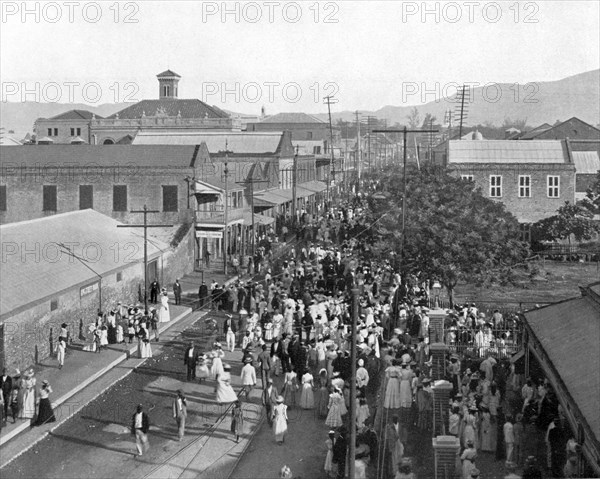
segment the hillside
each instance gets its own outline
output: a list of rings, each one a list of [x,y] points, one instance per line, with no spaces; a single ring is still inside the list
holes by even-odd
[[[520,84],[518,88],[511,84],[497,84],[498,89],[489,86],[484,93],[483,88],[475,88],[468,109],[467,125],[475,125],[490,122],[497,126],[501,126],[505,118],[518,119],[526,119],[528,125],[535,126],[544,123],[554,124],[558,120],[562,121],[575,116],[595,126],[600,122],[600,70],[595,70],[552,82],[535,82],[530,86]],[[371,115],[388,120],[388,124],[398,123],[405,124],[410,110],[415,106],[393,106],[389,105],[373,111],[360,111],[363,116]],[[438,100],[416,106],[422,119],[428,112],[442,120],[447,109],[455,110],[454,97]],[[331,116],[336,120],[340,118],[346,121],[355,121],[355,114],[352,110],[335,113]],[[316,115],[325,120],[326,114]],[[491,102],[496,96],[500,97],[497,101]],[[413,101],[418,95],[408,98]]]
[[[529,126],[536,126],[543,123],[553,124],[558,120],[562,121],[575,116],[595,126],[600,123],[600,70],[594,70],[551,82],[533,82],[529,85],[499,84],[486,88],[475,88],[472,93],[472,99],[469,105],[466,125],[484,124],[488,122],[500,127],[506,118],[517,119],[526,119]],[[22,102],[0,102],[0,126],[4,128],[7,135],[11,129],[16,132],[10,136],[20,139],[33,130],[33,122],[40,117],[50,117],[72,109],[83,109],[91,111],[101,116],[108,116],[130,105],[125,103],[99,105]],[[396,123],[405,124],[409,113],[413,106],[395,106],[389,105],[373,111],[361,111],[362,115],[372,115],[382,119],[387,119],[390,125]],[[444,114],[447,109],[455,110],[456,104],[453,97],[416,106],[422,118],[428,113],[434,114],[440,122],[444,118]],[[354,121],[355,116],[353,111],[331,112],[334,121],[340,118],[347,121]],[[315,115],[327,122],[327,114]],[[410,101],[418,97],[418,94],[410,97]],[[497,95],[499,100],[492,101]]]

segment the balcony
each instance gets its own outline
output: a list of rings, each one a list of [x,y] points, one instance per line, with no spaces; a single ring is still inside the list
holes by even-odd
[[[206,225],[224,225],[224,210],[222,206],[209,210],[196,210],[196,223]],[[230,208],[228,210],[228,222],[229,224],[243,221],[243,214],[245,210],[244,208]]]

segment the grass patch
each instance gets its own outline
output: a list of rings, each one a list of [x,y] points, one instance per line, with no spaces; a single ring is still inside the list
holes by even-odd
[[[489,287],[479,287],[473,284],[459,284],[456,289],[455,296],[455,302],[495,303],[499,306],[512,306],[521,304],[524,309],[531,309],[537,304],[542,305],[578,296],[580,292],[578,286],[600,281],[600,264],[589,262],[584,263],[542,260],[537,260],[535,264],[540,272],[531,279],[525,274],[518,280],[517,284],[504,286],[496,285]]]

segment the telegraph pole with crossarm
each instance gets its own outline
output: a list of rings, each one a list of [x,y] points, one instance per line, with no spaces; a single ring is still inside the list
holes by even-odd
[[[118,228],[144,228],[144,302],[145,314],[148,314],[148,299],[147,295],[148,277],[148,260],[147,245],[148,241],[147,236],[147,228],[171,227],[174,225],[149,225],[147,222],[147,215],[150,213],[161,213],[157,210],[149,210],[145,204],[142,210],[133,210],[129,213],[143,214],[144,216],[143,224],[139,225],[117,225]]]
[[[403,183],[402,206],[402,235],[401,252],[400,256],[401,264],[403,267],[404,260],[405,238],[406,199],[407,180],[406,175],[407,151],[407,133],[437,133],[439,130],[409,130],[406,126],[402,129],[373,130],[373,133],[403,133]]]

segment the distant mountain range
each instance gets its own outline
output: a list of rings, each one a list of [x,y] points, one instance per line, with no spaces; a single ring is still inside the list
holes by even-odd
[[[527,125],[534,127],[544,123],[554,124],[557,120],[564,121],[574,116],[595,126],[600,123],[600,70],[594,70],[551,82],[533,82],[529,84],[495,84],[472,89],[470,93],[471,100],[468,104],[468,112],[465,125],[472,126],[488,122],[500,127],[506,118],[527,120]],[[456,95],[416,106],[422,121],[427,113],[434,115],[440,123],[444,121],[445,112],[449,109],[453,112],[454,123],[456,126]],[[393,106],[389,105],[374,111],[360,111],[363,116],[371,115],[381,119],[387,119],[389,125],[396,123],[407,124],[407,117],[415,106]],[[344,111],[331,114],[333,120],[342,119],[346,121],[355,121],[355,111]],[[408,97],[411,103],[422,95],[419,90],[415,95]],[[327,121],[327,114],[314,115]],[[432,85],[427,85],[427,89],[432,89]]]
[[[500,127],[506,118],[525,120],[532,127],[544,123],[554,124],[558,120],[564,121],[574,116],[595,126],[600,123],[600,70],[594,70],[551,82],[533,82],[529,84],[496,84],[472,89],[465,125],[473,125],[490,123]],[[82,109],[91,111],[100,116],[108,116],[132,104],[129,103],[99,105],[23,102],[0,102],[0,126],[4,128],[4,134],[20,139],[33,130],[34,121],[40,117],[48,118],[72,109]],[[445,113],[448,109],[456,111],[455,95],[416,106],[422,119],[429,113],[436,117],[439,123],[443,121]],[[387,119],[390,126],[395,123],[406,124],[407,118],[414,106],[390,106],[371,111],[361,111],[361,115],[369,115]],[[347,121],[354,121],[356,115],[351,111],[331,112],[334,121],[340,118]],[[407,99],[412,102],[422,94],[418,91]],[[327,121],[327,114],[313,115]]]

